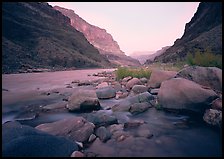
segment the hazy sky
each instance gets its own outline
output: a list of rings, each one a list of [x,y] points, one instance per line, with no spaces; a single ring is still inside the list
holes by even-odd
[[[123,51],[128,55],[135,51],[155,51],[160,49],[165,46],[171,46],[177,38],[179,38],[183,35],[184,31],[185,24],[189,22],[193,16],[197,9],[199,2],[49,2],[49,4],[53,6],[57,5],[65,8],[74,10],[76,14],[77,14],[89,23],[105,29],[112,35],[115,41],[117,41],[122,51]]]

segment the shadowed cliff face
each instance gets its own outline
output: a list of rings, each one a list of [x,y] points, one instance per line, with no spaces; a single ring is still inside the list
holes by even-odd
[[[71,19],[71,25],[79,31],[83,33],[88,41],[96,48],[98,49],[100,53],[104,55],[113,63],[119,65],[128,65],[133,66],[140,65],[139,61],[125,55],[123,51],[121,51],[119,46],[118,44],[109,33],[106,32],[106,30],[90,24],[84,20],[72,10],[64,8],[58,6],[54,6],[54,9],[59,11],[63,14]]]
[[[198,7],[197,11],[192,18],[190,22],[186,24],[185,29],[183,36],[179,39],[176,40],[173,46],[168,49],[167,50],[164,54],[155,58],[156,61],[169,62],[173,62],[177,60],[177,59],[184,60],[185,57],[188,52],[194,52],[195,49],[201,49],[199,50],[203,51],[206,49],[211,49],[211,51],[215,54],[222,54],[222,6],[221,2],[201,2]]]
[[[30,3],[20,2],[15,3],[4,2],[2,8],[2,37],[3,65],[2,69],[3,73],[13,73],[24,68],[24,66],[29,66],[29,68],[50,68],[48,69],[56,68],[61,69],[73,67],[81,68],[90,67],[104,67],[111,66],[111,63],[105,57],[100,54],[98,50],[91,45],[86,39],[85,36],[70,25],[70,19],[54,9],[46,3],[34,2]]]

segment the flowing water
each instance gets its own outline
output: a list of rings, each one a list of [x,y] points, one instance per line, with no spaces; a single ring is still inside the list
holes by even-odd
[[[167,112],[153,108],[149,109],[145,112],[134,116],[127,112],[114,112],[106,109],[116,104],[120,100],[112,99],[108,100],[100,100],[100,105],[106,110],[100,110],[104,113],[116,115],[120,124],[135,119],[144,120],[149,127],[153,135],[153,137],[149,139],[142,139],[140,138],[133,143],[128,141],[122,142],[118,144],[112,141],[104,144],[98,143],[92,147],[91,147],[86,150],[93,150],[97,152],[102,152],[103,149],[104,156],[222,156],[222,141],[221,130],[209,127],[202,121],[196,121],[187,115],[181,115]],[[33,127],[43,123],[52,122],[74,116],[83,116],[83,113],[70,113],[65,109],[61,109],[58,111],[42,112],[38,112],[40,107],[60,102],[66,97],[79,87],[66,88],[66,84],[70,83],[74,80],[98,79],[100,77],[88,76],[88,74],[91,74],[104,71],[103,69],[91,69],[89,70],[61,71],[55,72],[19,74],[2,75],[2,122],[17,120],[23,124],[29,125]],[[84,86],[78,88],[87,89],[94,89],[94,86]],[[130,149],[122,147],[126,144]],[[46,93],[50,91],[50,95]]]

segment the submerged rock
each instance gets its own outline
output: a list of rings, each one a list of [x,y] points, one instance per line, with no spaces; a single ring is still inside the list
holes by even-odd
[[[112,134],[111,135],[110,131],[109,131],[104,127],[103,126],[99,127],[96,131],[96,136],[98,136],[101,141],[105,142],[109,139],[111,138]]]

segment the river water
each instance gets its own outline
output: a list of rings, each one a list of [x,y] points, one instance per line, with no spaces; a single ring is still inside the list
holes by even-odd
[[[127,150],[122,151],[122,148],[117,148],[121,145],[112,142],[104,144],[107,146],[102,147],[98,145],[93,148],[88,149],[101,153],[104,151],[104,156],[183,156],[204,156],[209,157],[222,156],[222,133],[220,129],[216,129],[209,127],[202,121],[194,121],[188,116],[165,112],[151,107],[148,111],[134,116],[126,112],[116,114],[120,124],[133,119],[140,119],[145,121],[150,128],[150,131],[154,134],[151,139],[139,141],[141,147],[139,152],[137,148],[131,151]],[[90,69],[88,70],[60,71],[54,72],[18,74],[12,74],[2,75],[2,123],[8,121],[12,121],[16,119],[22,119],[20,122],[34,127],[43,123],[55,121],[73,116],[82,116],[82,114],[74,113],[69,113],[65,110],[48,113],[40,113],[38,117],[33,118],[37,107],[61,102],[65,96],[69,96],[78,87],[66,88],[66,85],[71,83],[74,80],[92,80],[99,79],[99,77],[93,76],[88,76],[94,73],[105,71],[111,71],[114,69]],[[112,99],[108,100],[100,100],[101,106],[105,108],[116,104],[119,100]],[[81,86],[80,89],[94,89],[94,86]],[[111,110],[103,110],[107,113],[111,113]],[[45,94],[50,91],[50,96]],[[24,117],[24,109],[26,114]],[[114,150],[110,148],[114,146]]]

